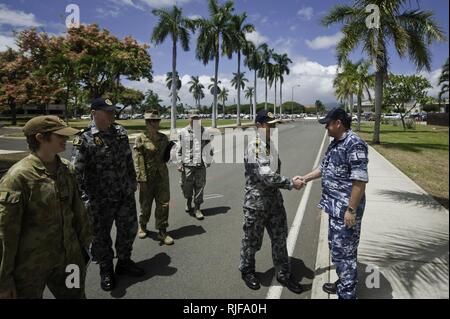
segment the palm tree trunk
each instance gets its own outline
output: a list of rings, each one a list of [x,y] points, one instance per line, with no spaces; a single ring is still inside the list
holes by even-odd
[[[380,144],[380,133],[381,115],[382,101],[383,87],[383,83],[384,73],[382,70],[378,70],[375,74],[375,119],[373,139],[372,140],[373,144]]]
[[[358,116],[357,125],[357,129],[358,133],[360,131],[361,119],[361,114],[362,102],[362,98],[361,94],[358,94],[357,99],[358,106],[357,107],[357,118]]]
[[[256,117],[256,109],[257,101],[256,103],[257,97],[257,92],[256,94],[257,88],[257,72],[255,68],[254,81],[254,89],[255,93],[254,93],[253,110],[253,121],[255,121]]]
[[[172,70],[172,87],[171,85],[172,93],[172,99],[171,120],[171,131],[174,131],[176,128],[176,104],[177,100],[176,83],[176,60],[177,54],[176,45],[176,41],[173,41],[173,49]]]
[[[353,94],[354,93],[350,94],[349,100],[350,108],[350,115],[351,119],[353,115],[353,100],[354,102],[353,97],[354,99]]]
[[[276,114],[277,100],[277,79],[275,79],[275,87],[274,85],[275,90],[274,105],[274,115]]]
[[[280,117],[282,114],[282,82],[280,78]]]
[[[265,77],[265,110],[267,110],[267,77]]]
[[[216,114],[217,108],[217,87],[218,77],[219,57],[219,53],[217,49],[215,60],[215,67],[214,86],[214,92],[213,97],[214,95],[214,100],[212,112],[212,127],[215,128],[217,127],[216,118],[217,112]]]
[[[237,91],[237,117],[236,124],[237,126],[241,126],[240,113],[240,93],[241,85],[240,70],[240,66],[241,54],[239,49],[238,54],[238,81],[237,86],[238,84]]]

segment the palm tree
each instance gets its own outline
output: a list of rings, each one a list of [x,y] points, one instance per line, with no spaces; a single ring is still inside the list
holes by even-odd
[[[180,101],[180,96],[179,98],[178,92],[180,89],[182,85],[181,79],[180,78],[178,73],[177,71],[175,76],[174,78],[172,72],[168,72],[167,74],[166,72],[166,86],[171,92],[169,93],[169,97],[172,97],[173,95],[173,87],[174,87],[177,89],[175,90],[176,94],[176,101]],[[175,77],[176,85],[174,86],[172,86],[173,80]]]
[[[442,95],[443,95],[449,92],[449,59],[447,58],[446,62],[443,67],[442,70],[439,80],[438,85],[441,86],[441,90],[439,94],[439,104],[441,101]]]
[[[252,42],[247,42],[247,45],[245,49],[244,53],[246,57],[244,62],[250,70],[254,70],[254,88],[253,111],[253,120],[257,119],[256,118],[257,96],[257,73],[261,67],[261,56],[260,52],[255,46]]]
[[[243,73],[233,73],[233,77],[231,81],[232,86],[237,90],[238,98],[237,112],[237,116],[236,125],[239,126],[241,125],[240,118],[240,90],[245,88],[245,82],[248,82],[248,79],[245,78],[245,72],[241,72]]]
[[[390,40],[401,58],[409,56],[419,71],[424,68],[429,71],[431,67],[431,54],[428,47],[435,41],[440,41],[445,39],[444,33],[434,20],[434,16],[432,12],[415,9],[411,10],[401,10],[405,5],[411,3],[406,0],[354,0],[352,5],[336,5],[322,20],[323,25],[328,26],[337,23],[343,23],[342,31],[343,36],[336,48],[339,64],[345,58],[356,48],[361,46],[371,60],[375,62],[376,69],[375,74],[375,125],[373,139],[373,143],[380,144],[380,125],[383,89],[383,83],[389,68],[389,44]],[[365,9],[369,5],[376,5],[379,10],[379,28],[369,26],[365,23],[368,16]]]
[[[218,85],[216,87],[216,83],[219,84],[221,84],[221,81],[219,80],[216,82],[214,78],[211,78],[210,80],[212,83],[208,85],[208,90],[210,90],[210,92],[213,96],[214,95],[216,90],[218,95],[219,93],[220,95],[221,89]]]
[[[177,71],[176,69],[177,49],[177,43],[180,41],[183,51],[189,51],[190,32],[193,32],[195,28],[193,21],[184,17],[182,13],[182,9],[175,6],[173,6],[172,10],[164,9],[156,9],[152,10],[152,13],[159,18],[158,22],[153,30],[152,37],[152,41],[156,44],[162,44],[168,36],[172,39],[172,83],[175,84]],[[176,127],[176,115],[177,89],[175,85],[172,86],[171,130],[173,131]]]
[[[267,110],[267,90],[268,80],[271,73],[272,67],[272,65],[270,61],[273,53],[273,49],[269,49],[267,44],[264,43],[258,47],[258,51],[259,49],[261,53],[261,65],[258,72],[258,75],[260,78],[264,78],[265,82],[265,110]]]
[[[361,114],[362,104],[362,99],[365,91],[370,101],[372,100],[370,90],[374,85],[374,81],[375,79],[373,74],[369,74],[370,62],[368,61],[360,60],[356,65],[355,81],[356,85],[357,105],[358,120],[357,125],[357,131],[360,131]]]
[[[346,103],[346,111],[352,113],[353,107],[353,97],[357,90],[356,85],[356,74],[357,66],[349,60],[342,61],[342,71],[337,74],[333,82],[333,86],[335,89],[335,96]]]
[[[253,87],[248,87],[246,91],[245,92],[245,98],[250,100],[250,104],[251,106],[253,102],[252,102],[254,94],[255,94],[255,91]],[[250,113],[252,113],[251,110]],[[253,115],[254,117],[254,112]]]
[[[241,54],[245,49],[247,45],[246,34],[255,31],[255,27],[251,24],[244,24],[247,17],[246,12],[240,15],[236,15],[232,17],[230,27],[233,38],[232,45],[233,43],[232,51],[237,52],[238,58],[238,63],[237,74],[241,74]],[[241,126],[240,115],[240,102],[241,78],[238,76],[236,85],[237,89],[237,126]]]
[[[203,91],[204,87],[203,84],[200,83],[199,78],[198,76],[192,76],[190,81],[187,83],[190,85],[189,92],[192,93],[194,98],[196,102],[196,107],[199,108],[200,108],[200,102],[205,96],[204,92]]]
[[[269,68],[269,85],[272,89],[273,83],[274,85],[275,90],[274,101],[274,114],[276,114],[277,102],[277,82],[280,77],[281,73],[280,70],[280,66],[277,64],[271,64]],[[275,59],[277,56],[276,52],[273,56]]]
[[[218,93],[218,98],[222,101],[223,107],[223,118],[225,118],[225,103],[228,99],[228,96],[229,90],[225,88],[223,88],[222,90],[221,88],[219,95]]]
[[[212,127],[217,127],[216,121],[217,109],[217,98],[218,92],[217,88],[220,51],[222,51],[222,55],[227,55],[230,59],[232,56],[232,34],[230,29],[230,23],[234,9],[234,4],[232,0],[227,1],[224,5],[220,6],[216,0],[208,0],[208,6],[210,19],[200,19],[196,20],[196,24],[200,29],[197,43],[196,56],[205,66],[209,61],[214,60],[215,62],[214,86],[216,89],[213,90],[214,99],[212,113]]]
[[[280,74],[279,73],[280,85],[280,116],[282,113],[282,85],[284,81],[284,79],[283,75],[285,74],[289,75],[290,71],[288,65],[293,62],[292,61],[285,52],[284,54],[280,55],[277,54],[273,57],[278,66]]]

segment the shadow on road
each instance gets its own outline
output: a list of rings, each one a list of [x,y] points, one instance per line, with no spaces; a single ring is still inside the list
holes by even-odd
[[[151,278],[155,276],[171,276],[177,272],[177,268],[169,266],[171,262],[171,257],[164,253],[160,253],[149,259],[135,263],[140,267],[143,268],[146,272],[144,276],[137,278],[130,277],[126,276],[122,276],[118,277],[117,284],[116,288],[110,293],[113,298],[121,298],[125,296],[127,291],[127,288],[138,283],[146,281]]]
[[[378,192],[380,195],[384,196],[389,197],[397,201],[407,203],[412,203],[420,207],[424,207],[434,209],[442,209],[441,204],[433,199],[433,198],[426,194],[422,194],[418,193],[403,191],[387,191],[383,190]]]
[[[302,282],[303,278],[312,279],[314,278],[314,271],[306,266],[302,260],[292,257],[290,259],[291,266],[291,270],[292,274],[297,281]],[[263,273],[259,272],[256,272],[256,276],[260,281],[261,285],[265,287],[270,287],[273,283],[275,279],[276,283],[275,274],[275,269],[272,267]],[[304,291],[309,291],[313,286],[309,284],[307,285],[303,285]]]
[[[232,208],[227,206],[227,207],[222,206],[220,207],[214,207],[212,208],[202,209],[202,212],[204,216],[212,216],[220,214],[226,214]]]
[[[184,226],[175,230],[168,231],[167,233],[175,240],[181,239],[187,237],[195,236],[204,234],[206,231],[202,226],[194,225],[187,225],[189,226]],[[148,238],[153,239],[151,240],[159,241],[157,237],[157,232],[155,232],[147,231],[147,234]]]
[[[374,268],[369,265],[362,263],[357,263],[358,274],[357,295],[359,299],[393,299],[393,290],[392,286],[385,276],[380,272],[374,273]]]

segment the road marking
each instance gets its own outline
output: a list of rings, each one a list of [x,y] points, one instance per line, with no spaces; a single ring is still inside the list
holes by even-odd
[[[208,200],[218,198],[224,197],[224,195],[218,194],[208,194],[210,195],[205,195],[204,198],[204,200]]]
[[[287,245],[288,255],[292,256],[298,236],[301,224],[311,192],[312,185],[314,181],[307,184],[301,200],[298,207],[294,220],[290,229],[289,234],[287,240]],[[280,299],[283,287],[279,285],[272,285],[269,289],[267,294],[266,299]],[[312,170],[316,169],[318,167],[321,155],[327,136],[327,132],[325,132],[322,142],[321,146],[314,162]]]
[[[8,150],[0,150],[0,155],[13,154],[19,153],[23,153],[27,151]]]

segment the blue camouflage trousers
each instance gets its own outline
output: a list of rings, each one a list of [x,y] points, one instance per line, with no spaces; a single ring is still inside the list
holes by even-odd
[[[287,224],[286,212],[284,206],[273,202],[273,206],[266,210],[255,210],[244,207],[244,223],[243,227],[244,233],[240,254],[240,264],[239,268],[242,273],[246,273],[255,272],[255,255],[260,249],[263,241],[264,229],[266,229],[271,240],[272,250],[272,257],[275,268],[280,273],[289,273],[290,269],[286,242],[288,229]]]
[[[88,205],[88,210],[91,220],[93,228],[93,238],[91,252],[95,261],[110,267],[114,256],[114,252],[112,248],[111,230],[114,222],[116,226],[116,235],[115,246],[118,259],[127,259],[131,257],[133,243],[136,236],[138,227],[136,206],[134,193],[115,200],[108,199],[99,203],[92,203]]]
[[[357,249],[359,244],[362,218],[358,216],[356,220],[356,225],[349,229],[344,223],[344,219],[329,216],[329,225],[328,242],[333,264],[336,266],[336,271],[339,279],[337,285],[337,294],[340,299],[356,299],[357,273]]]

